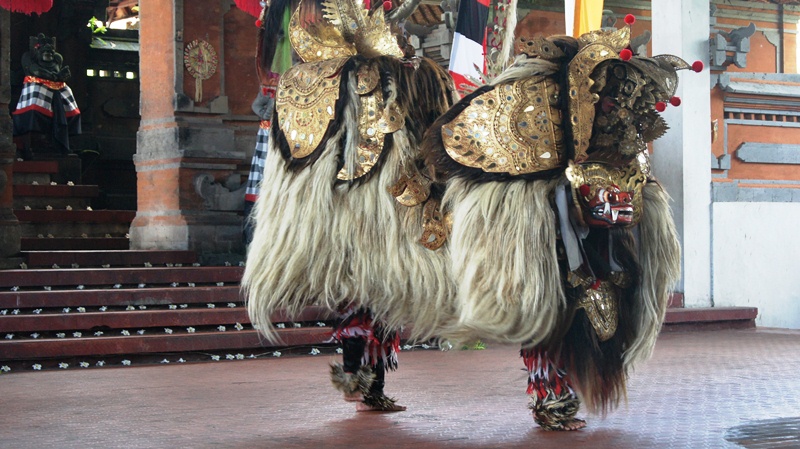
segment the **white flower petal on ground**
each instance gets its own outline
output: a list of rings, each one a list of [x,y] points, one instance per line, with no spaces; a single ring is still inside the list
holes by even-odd
[[[104,268],[110,268],[110,264],[102,264],[101,267]]]
[[[235,303],[227,303],[227,307],[229,308],[233,308],[237,307]]]
[[[178,287],[179,285],[180,284],[176,282],[172,282],[170,285],[173,287]]]
[[[130,334],[131,333],[127,330],[122,330],[121,333],[123,336],[129,336]]]
[[[73,208],[69,205],[67,205],[66,208],[67,211],[71,211],[72,209]]]
[[[282,353],[279,351],[274,351],[272,355],[275,357],[281,357]]]
[[[181,358],[180,358],[176,361],[179,363],[185,363],[186,361],[185,359]]]
[[[52,267],[54,269],[58,269],[61,267],[57,264],[53,264]]]
[[[226,330],[226,326],[222,325],[221,325],[217,327],[217,330],[221,332],[225,332]]]
[[[248,358],[253,359],[257,358],[256,357],[254,354],[250,354],[248,357]]]
[[[64,362],[62,362],[58,365],[60,369],[67,369],[69,366],[69,364]]]
[[[320,327],[324,327],[327,325],[323,322],[318,322],[317,321],[316,326]]]
[[[425,344],[421,344],[420,346],[424,349],[429,349],[430,347],[429,345]]]
[[[23,263],[20,264],[20,268],[22,269],[26,269],[28,268],[27,264],[23,262]]]
[[[13,286],[11,289],[11,291],[15,291],[14,292],[18,291],[20,287],[18,286]]]
[[[188,304],[181,304],[179,307],[183,309],[184,309],[188,308]]]
[[[187,329],[186,329],[188,333],[193,333],[195,332],[195,328],[193,327],[187,327]]]
[[[173,332],[174,331],[170,328],[164,328],[164,332],[167,334],[172,334]]]
[[[99,311],[104,312],[107,310],[107,306],[101,306],[99,309]]]
[[[144,265],[146,267],[152,267],[152,264],[149,262],[145,262]]]
[[[32,210],[30,206],[26,205],[24,206],[24,210]]]
[[[41,314],[42,310],[43,309],[35,309],[31,312],[34,314]]]
[[[192,264],[193,267],[197,267],[201,266],[201,264],[196,262]]]
[[[195,287],[195,283],[194,282],[190,282],[186,284],[190,287]]]
[[[35,364],[33,365],[32,366],[33,370],[40,370],[42,369],[42,365],[40,364]]]
[[[235,358],[236,357],[232,354],[227,354],[226,357],[227,360],[234,360]]]
[[[236,359],[238,360],[242,360],[246,357],[244,355],[239,353],[240,354],[236,354]]]
[[[343,349],[340,347],[335,349],[337,354],[341,354],[343,353]]]
[[[82,333],[80,332],[73,332],[73,337],[78,338],[82,337]]]
[[[6,309],[2,309],[4,310],[0,310],[0,315],[7,315],[8,310]]]
[[[224,265],[227,267],[228,267],[232,266],[230,262],[226,261],[225,263],[224,261]]]
[[[218,355],[213,355],[212,354],[211,359],[215,361],[219,361],[220,360],[220,356]]]
[[[146,331],[143,329],[139,329],[141,330],[137,330],[137,334],[142,335],[144,335]]]
[[[412,346],[407,344],[402,347],[403,350],[410,350],[414,347]]]
[[[12,340],[14,338],[14,334],[12,333],[10,333],[5,335],[5,339],[10,340]]]
[[[138,286],[138,288],[145,288],[146,286],[147,285],[143,283],[139,283]]]
[[[51,291],[52,289],[52,287],[50,286],[44,286],[43,289],[47,291]]]
[[[216,285],[220,287],[224,286],[224,282],[217,282]]]
[[[56,337],[59,338],[65,338],[66,336],[66,334],[64,333],[56,333]]]
[[[77,310],[79,313],[85,313],[86,311],[87,310],[83,307],[78,307]]]
[[[15,309],[13,310],[12,310],[11,314],[14,315],[18,315],[20,313],[20,309]]]
[[[146,310],[147,308],[148,307],[144,305],[140,305],[139,308],[141,310]]]
[[[78,263],[72,263],[71,266],[73,268],[78,268],[80,267]]]
[[[96,366],[101,367],[105,365],[105,361],[101,360],[96,362]]]
[[[293,327],[297,328],[301,328],[302,327],[301,323],[293,323]]]
[[[40,335],[41,334],[35,333],[33,333],[29,336],[34,339],[38,339]]]
[[[170,363],[168,359],[164,359],[159,363],[166,364]]]
[[[102,331],[96,331],[94,334],[94,335],[99,337],[100,336],[104,335],[104,332]]]
[[[84,290],[85,288],[85,286],[83,285],[79,285],[75,288],[79,290]]]
[[[207,304],[207,308],[212,309],[216,308],[215,307],[215,305],[216,304],[211,303]]]
[[[87,368],[91,365],[87,362],[83,361],[84,362],[80,362],[79,366],[82,368]]]
[[[131,361],[126,359],[127,360],[122,360],[122,365],[127,366],[131,365]]]
[[[235,327],[237,331],[240,331],[244,329],[244,326],[240,323],[236,322],[234,327]]]
[[[52,186],[58,185],[57,182],[53,181],[51,181],[50,184]]]
[[[120,284],[116,284],[112,287],[116,289],[122,288],[121,287],[122,285]]]
[[[310,352],[310,355],[316,355],[320,354],[320,353],[319,349],[315,348],[312,348]]]
[[[62,312],[65,313],[69,313],[71,310],[71,308],[67,307],[66,307],[62,309]]]
[[[168,306],[170,310],[175,310],[179,307],[176,305],[172,304]]]
[[[90,207],[92,206],[87,206],[86,210],[88,211],[92,211],[94,210]]]
[[[129,305],[126,307],[126,311],[131,311],[135,310],[135,307],[131,305]]]
[[[245,266],[245,262],[243,261],[241,261],[237,264],[241,267],[244,267]]]
[[[9,366],[5,365],[4,364],[1,368],[0,366],[0,371],[7,373],[11,371],[11,368]]]
[[[277,323],[276,326],[276,328],[280,328],[281,329],[285,328],[285,324],[283,323]]]

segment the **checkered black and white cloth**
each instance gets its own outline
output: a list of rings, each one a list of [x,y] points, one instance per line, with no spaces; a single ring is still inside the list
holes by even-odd
[[[32,81],[26,81],[15,111],[13,115],[20,115],[30,111],[35,111],[52,118],[54,114],[53,109],[55,95],[61,96],[64,116],[68,118],[80,114],[80,111],[70,88],[64,83],[53,83],[61,88],[54,89],[43,83]]]
[[[255,202],[258,197],[260,190],[260,184],[263,178],[264,165],[267,153],[267,149],[269,138],[269,122],[263,121],[257,134],[257,140],[254,153],[251,162],[251,166],[246,187],[245,196],[245,201],[251,202]]]

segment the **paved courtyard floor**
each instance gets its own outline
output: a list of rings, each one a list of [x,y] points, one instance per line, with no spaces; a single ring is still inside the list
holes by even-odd
[[[579,415],[588,419],[588,428],[577,432],[541,432],[526,410],[525,377],[517,347],[489,344],[486,350],[457,351],[416,350],[401,352],[400,370],[387,376],[387,392],[409,408],[406,412],[388,414],[355,412],[353,404],[345,403],[329,384],[327,365],[336,355],[302,356],[193,364],[14,373],[0,376],[0,448],[430,448],[800,448],[800,332],[769,329],[748,330],[669,332],[661,335],[653,358],[631,374],[627,404],[605,417]]]

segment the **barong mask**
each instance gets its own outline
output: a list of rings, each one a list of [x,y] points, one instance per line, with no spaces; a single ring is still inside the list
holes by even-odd
[[[646,177],[637,159],[633,159],[625,167],[615,168],[603,162],[589,162],[581,164],[570,164],[566,170],[565,174],[571,185],[573,200],[576,208],[579,221],[587,227],[598,227],[631,226],[638,223],[642,212],[642,189],[646,181]]]

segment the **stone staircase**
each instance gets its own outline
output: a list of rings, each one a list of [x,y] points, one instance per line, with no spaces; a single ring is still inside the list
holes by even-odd
[[[310,309],[292,323],[278,314],[272,320],[279,325],[280,344],[276,346],[264,341],[250,323],[238,287],[244,269],[235,262],[226,266],[200,266],[197,254],[191,251],[129,251],[128,230],[136,211],[92,210],[91,201],[98,193],[98,188],[64,178],[63,162],[40,160],[15,163],[14,190],[15,214],[20,221],[23,237],[20,269],[0,270],[0,364],[16,371],[73,367],[136,365],[146,363],[208,361],[278,355],[283,351],[307,351],[312,347],[325,347],[330,334],[329,320],[320,310]]]

